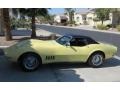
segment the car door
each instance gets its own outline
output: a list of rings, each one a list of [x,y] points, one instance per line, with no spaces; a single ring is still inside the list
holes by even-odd
[[[71,44],[69,45],[60,45],[60,44],[56,46],[58,47],[54,47],[54,53],[55,51],[54,55],[55,53],[55,58],[54,62],[84,62],[86,59],[89,52],[89,47],[86,42],[84,38],[73,38],[69,43]]]
[[[55,46],[50,48],[49,51],[49,55],[46,56],[46,60],[48,63],[57,62],[77,62],[84,61],[85,58],[87,54],[88,46],[85,44],[81,42],[79,43],[77,38],[72,39],[69,43],[71,44],[69,45],[65,44],[67,45],[61,45],[63,44],[56,43]]]
[[[69,59],[70,61],[79,62],[80,61],[81,62],[85,62],[87,58],[90,51],[89,50],[89,45],[88,47],[87,42],[85,38],[81,38],[77,37],[78,38],[73,38],[70,43],[70,48],[75,51],[74,52],[72,55],[71,59]]]

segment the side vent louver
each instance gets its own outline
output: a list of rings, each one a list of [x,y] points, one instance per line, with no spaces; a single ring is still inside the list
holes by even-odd
[[[50,60],[50,59],[54,60],[56,58],[53,56],[46,56],[46,60]]]

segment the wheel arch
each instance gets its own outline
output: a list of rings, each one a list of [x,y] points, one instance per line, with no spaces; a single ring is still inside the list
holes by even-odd
[[[106,58],[105,53],[104,52],[100,50],[95,50],[97,51],[92,52],[89,56],[87,60],[88,61],[91,56],[96,53],[99,53],[103,55],[104,59]]]
[[[19,63],[22,57],[27,54],[34,54],[38,56],[40,60],[41,64],[42,62],[42,58],[39,54],[35,52],[29,51],[30,52],[25,52],[20,55],[17,60],[18,64]]]

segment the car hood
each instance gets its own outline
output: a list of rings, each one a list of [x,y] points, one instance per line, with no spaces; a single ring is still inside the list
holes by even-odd
[[[20,47],[25,45],[28,46],[42,46],[49,47],[55,45],[53,46],[60,45],[54,40],[41,40],[33,39],[29,39],[31,40],[26,40],[18,43],[14,46],[20,46]]]
[[[41,45],[39,44],[50,45],[54,45],[58,43],[54,40],[42,40],[30,39],[32,40],[28,40],[33,44],[38,44]]]

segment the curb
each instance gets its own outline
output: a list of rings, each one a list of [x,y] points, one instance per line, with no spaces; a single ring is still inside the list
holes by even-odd
[[[120,60],[120,57],[118,56],[115,56],[113,57],[117,59]]]
[[[120,35],[120,32],[116,32],[108,31],[100,30],[94,29],[90,29],[80,28],[74,27],[64,26],[60,26],[52,25],[40,24],[43,25],[50,26],[59,27],[68,28],[77,29],[90,31],[99,32],[107,33],[116,34]]]
[[[0,46],[0,48],[6,48],[10,46],[8,46]]]

